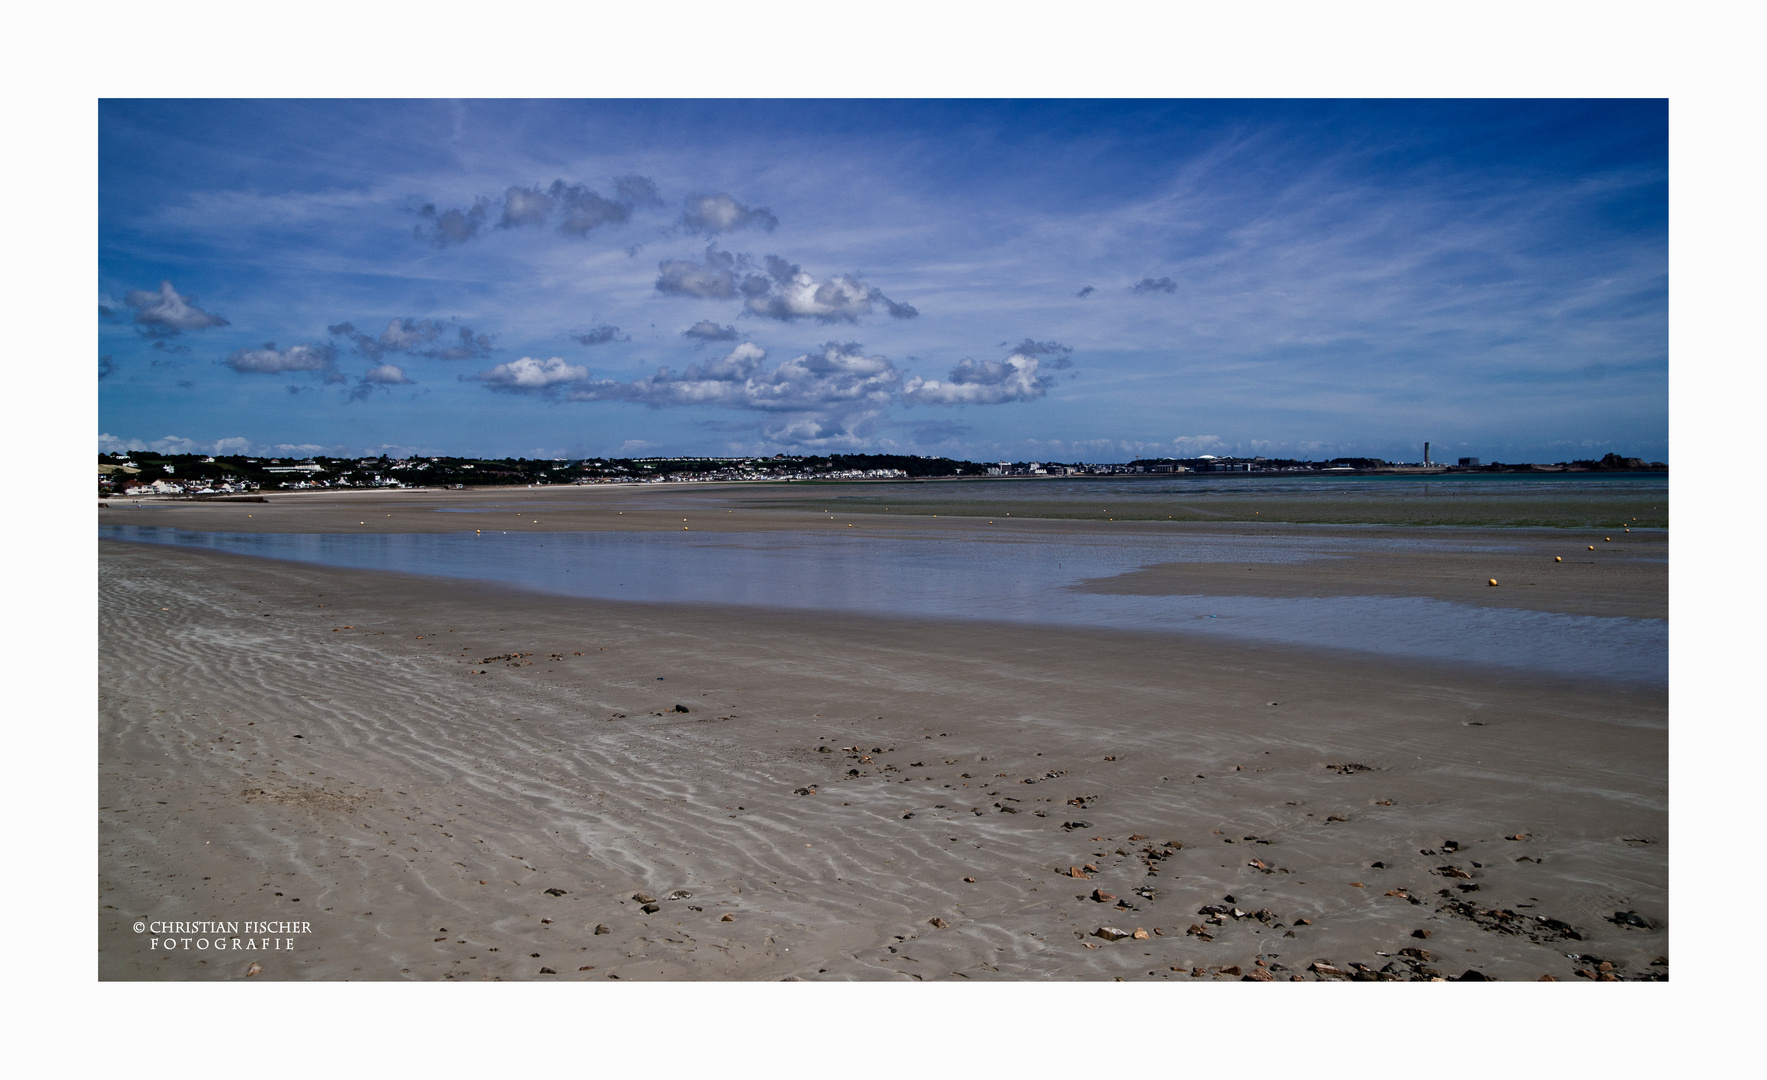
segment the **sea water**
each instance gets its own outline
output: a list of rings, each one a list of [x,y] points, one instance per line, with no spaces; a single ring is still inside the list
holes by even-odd
[[[566,596],[657,603],[688,603],[1172,633],[1176,651],[1192,636],[1511,668],[1656,686],[1667,685],[1668,630],[1665,620],[1589,616],[1482,607],[1407,596],[1280,598],[1193,595],[1145,596],[1094,593],[1075,586],[1163,562],[1296,562],[1339,554],[1429,548],[1429,539],[1205,536],[1195,537],[956,539],[874,529],[864,532],[550,532],[359,535],[198,532],[141,526],[101,525],[104,538],[185,546],[321,565],[480,580]]]

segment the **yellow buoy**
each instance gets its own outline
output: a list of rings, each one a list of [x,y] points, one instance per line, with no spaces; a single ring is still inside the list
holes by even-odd
[[[1496,586],[1499,584],[1495,578],[1491,578],[1487,583],[1491,586]]]
[[[1555,557],[1555,562],[1558,563],[1562,563],[1562,557]]]
[[[1594,545],[1589,545],[1587,549],[1591,551],[1595,550],[1593,546]]]
[[[1611,537],[1604,537],[1604,542],[1611,542]]]

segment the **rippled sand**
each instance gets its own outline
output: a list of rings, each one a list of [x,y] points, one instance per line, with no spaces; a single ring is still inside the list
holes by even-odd
[[[306,567],[214,553],[104,542],[100,560],[100,968],[103,979],[1188,979],[1264,968],[1287,980],[1317,962],[1508,979],[1575,978],[1570,952],[1609,960],[1623,979],[1665,970],[1667,906],[1666,694],[1371,660],[1349,664],[1283,649],[1180,642],[1170,637],[647,606],[546,597],[457,582]],[[152,952],[135,920],[306,919],[314,929],[287,952]],[[1197,909],[1212,903],[1254,914],[1213,925]],[[1145,940],[1091,937],[1100,926],[1147,930]],[[1490,929],[1476,912],[1504,910],[1520,920]],[[1405,947],[1428,949],[1428,963],[1403,963]],[[1654,926],[1619,926],[1617,910]]]

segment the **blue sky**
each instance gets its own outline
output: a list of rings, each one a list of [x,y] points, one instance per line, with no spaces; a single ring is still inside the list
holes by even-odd
[[[1551,461],[1616,452],[1667,461],[1667,105],[1660,101],[130,101],[102,101],[99,122],[99,417],[101,449],[560,456],[865,451],[1102,461],[1154,455],[1422,456]]]

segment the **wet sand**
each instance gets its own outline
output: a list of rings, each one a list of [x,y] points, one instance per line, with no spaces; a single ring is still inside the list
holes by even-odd
[[[1603,959],[1622,980],[1666,974],[1667,938],[1667,694],[1654,690],[1129,633],[922,622],[575,600],[467,583],[279,563],[211,552],[100,543],[100,974],[103,979],[940,980],[1371,978],[1599,976]],[[387,531],[457,531],[459,518],[408,502],[420,493],[343,493],[311,499],[101,513],[101,520],[203,528],[332,531],[375,506]],[[660,528],[716,510],[739,520],[746,497],[706,491],[517,491],[458,495],[475,510],[549,495],[528,528]],[[135,920],[297,920],[311,924],[289,952],[155,952]],[[1582,578],[1551,609],[1651,611],[1652,571]],[[750,526],[804,528],[816,514],[753,510]],[[1422,561],[1403,580],[1421,589],[1445,569]],[[924,519],[916,528],[976,530],[987,525]],[[1025,538],[1076,524],[1022,523]],[[1106,940],[1104,926],[1147,936]]]

